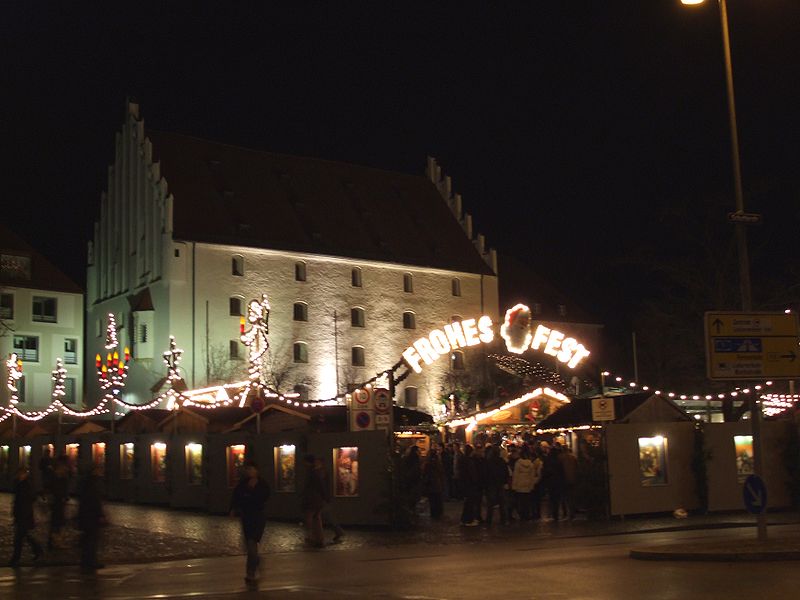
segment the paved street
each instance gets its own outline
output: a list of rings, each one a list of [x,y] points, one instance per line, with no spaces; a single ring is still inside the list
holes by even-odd
[[[246,592],[242,577],[243,557],[206,558],[145,565],[121,565],[103,569],[96,578],[82,578],[75,568],[21,569],[17,572],[0,568],[0,597],[24,599],[43,598],[218,598],[349,598],[482,599],[492,598],[547,599],[662,599],[709,598],[742,599],[795,597],[800,581],[796,562],[776,562],[747,564],[633,561],[627,555],[630,546],[646,543],[690,543],[712,539],[727,540],[734,544],[753,535],[753,529],[710,530],[560,539],[534,537],[526,540],[492,541],[479,544],[405,544],[396,546],[265,554],[260,593]],[[798,525],[774,526],[773,536],[800,536]]]

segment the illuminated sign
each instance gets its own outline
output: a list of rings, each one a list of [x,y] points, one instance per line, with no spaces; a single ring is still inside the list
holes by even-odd
[[[520,355],[529,349],[540,350],[572,368],[576,367],[582,360],[590,355],[590,351],[575,339],[544,325],[538,325],[532,334],[530,309],[522,304],[517,304],[506,312],[505,319],[500,331],[509,351]],[[492,342],[494,338],[493,322],[489,316],[483,316],[478,319],[468,319],[444,325],[441,329],[434,329],[425,337],[421,337],[405,350],[402,355],[407,365],[417,373],[422,372],[422,363],[429,365],[440,357],[457,349]]]

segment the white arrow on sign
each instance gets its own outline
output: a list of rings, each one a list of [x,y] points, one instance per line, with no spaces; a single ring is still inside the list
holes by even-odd
[[[750,484],[746,484],[747,489],[752,499],[752,504],[754,507],[758,507],[762,506],[763,501],[763,497],[761,493],[756,493],[753,489]]]

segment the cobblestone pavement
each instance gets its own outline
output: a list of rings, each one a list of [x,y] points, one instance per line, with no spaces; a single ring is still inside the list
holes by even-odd
[[[417,543],[434,545],[465,544],[507,540],[516,542],[537,540],[709,528],[741,527],[754,525],[754,518],[743,513],[691,517],[679,520],[672,517],[618,519],[610,521],[533,522],[466,528],[458,525],[459,502],[447,502],[445,519],[434,523],[424,515],[419,515],[417,527],[407,531],[349,528],[343,542],[331,548],[347,550],[369,547],[386,547]],[[105,563],[131,563],[241,554],[239,525],[237,520],[230,517],[150,506],[107,503],[106,508],[111,525],[106,529],[102,557]],[[303,532],[299,523],[270,522],[262,546],[262,553],[284,553],[304,550]],[[6,560],[4,553],[10,554],[12,539],[11,494],[0,494],[0,565]],[[70,528],[66,540],[72,548],[52,551],[42,560],[42,564],[77,564],[77,532]],[[800,518],[797,513],[786,512],[770,515],[771,523],[798,523]],[[47,514],[37,509],[37,538],[45,539]],[[73,501],[69,509],[74,513],[78,507]]]

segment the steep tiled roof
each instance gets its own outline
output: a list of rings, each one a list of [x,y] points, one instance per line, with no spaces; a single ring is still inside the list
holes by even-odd
[[[0,270],[0,285],[33,289],[81,294],[83,290],[36,250],[16,234],[0,223],[0,254],[23,257],[30,260],[30,278],[26,275],[18,276],[9,275],[5,268]]]
[[[491,272],[433,184],[426,178],[337,162],[269,153],[208,141],[185,135],[148,130],[147,135],[153,144],[153,160],[161,162],[161,171],[174,197],[174,238],[178,239],[320,254],[484,274]]]

